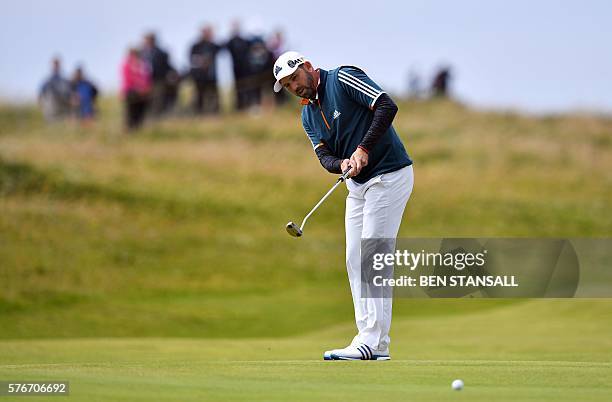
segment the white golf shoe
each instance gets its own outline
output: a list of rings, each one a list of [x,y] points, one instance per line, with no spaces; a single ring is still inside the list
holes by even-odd
[[[345,348],[332,350],[324,352],[324,360],[390,360],[389,352],[388,349],[384,351],[379,351],[371,348],[365,344],[361,344],[359,345],[350,345]]]

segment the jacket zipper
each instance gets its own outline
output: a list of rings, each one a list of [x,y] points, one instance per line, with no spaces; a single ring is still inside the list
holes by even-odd
[[[325,117],[321,106],[320,101],[318,98],[317,101],[320,111],[322,118],[328,130],[331,131],[331,128],[328,122]]]

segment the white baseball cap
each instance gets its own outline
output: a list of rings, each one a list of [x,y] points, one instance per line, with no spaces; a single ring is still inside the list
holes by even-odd
[[[280,80],[294,73],[300,65],[307,61],[303,55],[295,51],[287,51],[279,56],[274,65],[273,72],[276,79],[274,86],[274,92],[280,92],[283,87]]]

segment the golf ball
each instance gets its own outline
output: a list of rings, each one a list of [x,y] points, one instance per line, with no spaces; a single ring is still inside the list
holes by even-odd
[[[452,382],[452,389],[458,391],[463,389],[464,385],[463,381],[461,379],[457,379]]]

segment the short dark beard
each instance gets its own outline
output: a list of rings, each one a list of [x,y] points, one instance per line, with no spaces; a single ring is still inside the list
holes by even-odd
[[[314,77],[304,69],[304,71],[306,74],[307,87],[305,87],[303,92],[302,95],[303,98],[314,100],[316,97],[316,92],[317,94],[316,87],[314,81]],[[302,66],[299,67],[302,68]]]

